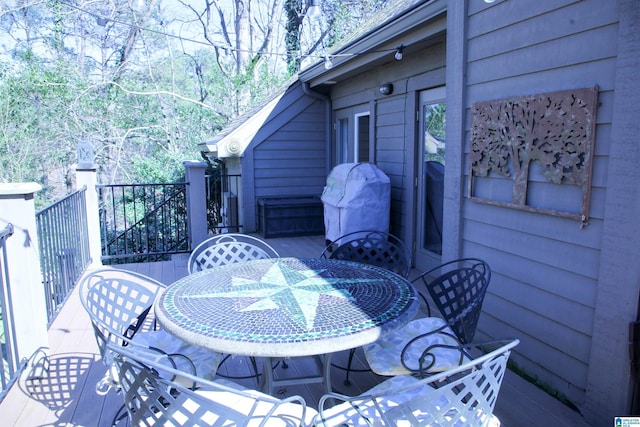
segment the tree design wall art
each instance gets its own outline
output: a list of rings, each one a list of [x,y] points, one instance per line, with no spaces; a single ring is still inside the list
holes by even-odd
[[[578,219],[586,224],[589,215],[595,122],[598,88],[594,87],[482,102],[473,104],[471,129],[469,197],[479,202]],[[534,192],[563,193],[559,188],[546,185],[533,186],[531,182],[577,187],[580,192],[578,206],[573,209],[554,208],[554,198],[537,196]],[[495,178],[506,178],[512,181],[510,200],[504,194],[505,183],[496,185]],[[545,201],[542,206],[532,205],[528,200],[532,198]],[[559,207],[563,205],[561,198],[557,199]],[[478,182],[484,178],[486,182]]]

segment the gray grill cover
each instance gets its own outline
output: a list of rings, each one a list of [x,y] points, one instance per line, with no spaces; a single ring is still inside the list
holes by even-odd
[[[365,230],[372,230],[388,232],[389,226],[390,204],[390,180],[378,167],[370,163],[345,163],[337,166],[330,172],[321,199],[324,206],[324,216],[326,239],[330,241],[334,241],[343,235],[353,232]]]

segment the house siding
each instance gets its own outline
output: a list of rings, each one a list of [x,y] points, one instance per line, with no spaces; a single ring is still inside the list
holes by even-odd
[[[402,235],[402,227],[406,222],[406,217],[403,213],[405,209],[405,203],[402,190],[406,184],[405,152],[414,150],[412,141],[406,137],[405,132],[406,114],[405,109],[406,93],[400,96],[385,98],[379,100],[376,107],[376,119],[375,156],[377,166],[389,176],[391,184],[390,224],[389,229],[391,233],[399,236]]]
[[[345,49],[368,46],[372,51],[326,70],[319,64],[299,77],[329,93],[331,105],[297,87],[261,131],[243,159],[243,179],[249,183],[244,210],[253,216],[257,197],[319,193],[334,162],[332,151],[335,141],[334,120],[348,113],[370,111],[375,163],[391,178],[391,230],[408,244],[414,240],[417,214],[415,181],[418,133],[416,117],[420,91],[446,84],[447,137],[442,260],[471,256],[483,258],[492,266],[492,279],[476,335],[479,339],[515,336],[522,341],[510,358],[521,371],[549,391],[576,406],[591,425],[608,425],[613,417],[638,412],[640,396],[632,407],[633,384],[629,364],[629,323],[637,319],[640,284],[640,225],[640,144],[640,113],[637,100],[640,90],[640,8],[639,0],[553,0],[525,1],[435,0],[417,8]],[[571,219],[480,203],[468,199],[471,108],[475,102],[597,86],[598,93],[589,222],[585,225]],[[535,169],[530,176],[529,201],[539,207],[579,211],[580,189],[565,185],[551,185]],[[482,179],[493,187],[479,190],[511,200],[511,182],[490,176]],[[392,52],[402,39],[409,46],[402,61],[393,61]],[[379,95],[379,85],[393,83],[393,95]]]
[[[289,89],[269,118],[255,135],[242,160],[244,232],[252,232],[258,230],[258,200],[262,198],[277,197],[320,196],[325,185],[328,172],[327,163],[326,105],[324,101],[305,94],[298,82]]]
[[[640,252],[640,227],[637,222],[640,215],[640,168],[640,153],[638,139],[640,132],[640,109],[636,101],[640,91],[640,31],[640,3],[636,0],[622,0],[618,2],[620,14],[615,76],[612,115],[613,119],[610,132],[611,146],[608,159],[607,191],[605,201],[605,220],[602,236],[599,282],[592,338],[594,343],[591,353],[585,409],[585,417],[595,425],[606,425],[615,416],[622,414],[637,414],[640,407],[639,399],[630,374],[629,355],[629,323],[638,319],[638,294],[640,290],[640,264],[637,257]]]
[[[367,103],[372,103],[371,115],[374,125],[374,159],[376,164],[389,178],[391,183],[390,232],[400,237],[411,247],[414,238],[413,225],[415,218],[414,193],[415,157],[417,148],[416,135],[416,99],[420,90],[441,86],[445,85],[446,46],[444,40],[434,41],[433,45],[416,55],[405,55],[402,61],[395,61],[390,54],[392,61],[337,85],[331,91],[333,111]],[[394,87],[393,95],[384,97],[378,93],[378,87],[385,83],[392,83]]]
[[[461,251],[465,255],[482,255],[492,266],[493,274],[479,327],[480,333],[487,336],[517,336],[522,340],[513,360],[522,370],[581,408],[585,404],[600,264],[609,152],[619,13],[617,2],[544,0],[539,2],[501,2],[488,7],[477,2],[469,2],[466,26],[466,99],[462,105],[465,124],[465,162],[463,167],[464,181],[469,179],[468,159],[471,105],[475,102],[576,88],[599,86],[599,91],[590,219],[584,229],[574,220],[480,204],[464,199],[462,205]],[[531,200],[535,205],[577,211],[574,197],[567,197],[566,189],[533,176]]]

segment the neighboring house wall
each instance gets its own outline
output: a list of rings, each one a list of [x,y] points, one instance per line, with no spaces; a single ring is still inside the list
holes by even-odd
[[[390,229],[391,233],[402,237],[405,242],[411,243],[415,237],[412,232],[415,213],[414,199],[415,158],[418,147],[416,131],[417,97],[420,90],[441,86],[445,84],[446,48],[443,37],[438,41],[434,40],[433,45],[422,51],[405,56],[402,61],[395,61],[337,84],[331,91],[332,104],[334,111],[368,103],[375,132],[371,137],[374,142],[374,162],[390,179],[391,184]],[[393,93],[388,96],[381,95],[378,90],[379,86],[386,83],[392,83],[394,88]]]
[[[327,110],[326,101],[305,94],[300,83],[295,83],[287,92],[273,112],[257,133],[245,151],[242,161],[244,232],[252,232],[257,230],[258,199],[268,197],[305,196],[321,196],[328,175],[327,162],[327,136],[326,132]]]
[[[628,354],[620,340],[628,340],[625,322],[634,320],[635,315],[608,325],[617,327],[609,332],[618,338],[595,343],[594,332],[606,318],[596,316],[599,295],[608,285],[602,282],[602,242],[609,237],[602,234],[612,213],[606,208],[607,187],[612,185],[610,153],[616,142],[612,140],[612,129],[615,125],[614,106],[616,97],[627,97],[629,93],[617,93],[616,81],[620,15],[634,10],[637,25],[637,3],[591,0],[577,0],[532,2],[503,1],[489,5],[479,1],[449,2],[450,58],[448,77],[452,93],[461,99],[460,112],[463,128],[457,130],[465,142],[463,178],[459,188],[466,194],[469,175],[469,137],[471,117],[470,108],[474,102],[593,86],[599,87],[590,220],[583,229],[578,221],[482,204],[463,199],[461,208],[460,251],[462,255],[482,253],[493,269],[492,283],[485,301],[479,327],[481,336],[518,336],[521,342],[512,360],[539,383],[559,392],[583,411],[595,411],[585,407],[590,376],[608,376],[611,369],[615,370],[619,388],[617,401],[608,404],[604,396],[600,402],[601,419],[610,422],[613,415],[624,415],[628,376],[618,374],[628,370]],[[634,273],[611,271],[621,279],[618,285],[632,288],[633,299],[622,311],[635,313],[638,283],[637,267],[633,267]],[[612,345],[608,362],[599,357],[597,366],[593,362],[592,351],[602,345]],[[621,252],[638,253],[638,243],[619,238],[616,242]],[[551,201],[561,196],[556,185],[541,183],[545,197]],[[451,69],[455,54],[466,58],[461,69]],[[448,107],[448,121],[456,114]],[[628,117],[618,117],[627,126]],[[463,36],[450,34],[461,29]],[[614,414],[614,407],[624,412]]]

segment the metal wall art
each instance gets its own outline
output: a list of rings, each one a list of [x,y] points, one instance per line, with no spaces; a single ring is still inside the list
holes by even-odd
[[[598,87],[593,87],[475,103],[471,108],[470,174],[468,195],[473,201],[576,219],[587,224],[589,213]],[[563,186],[571,185],[578,188],[581,193],[581,200],[575,211],[565,208],[555,209],[554,202],[563,207],[562,193],[557,187],[551,188],[548,183]],[[528,202],[534,192],[557,192],[560,197],[532,197],[537,200],[545,200],[544,206],[537,206]],[[505,196],[505,185],[494,180],[499,177],[511,179],[511,194]],[[532,186],[532,181],[548,184]],[[530,172],[535,167],[535,176]]]

